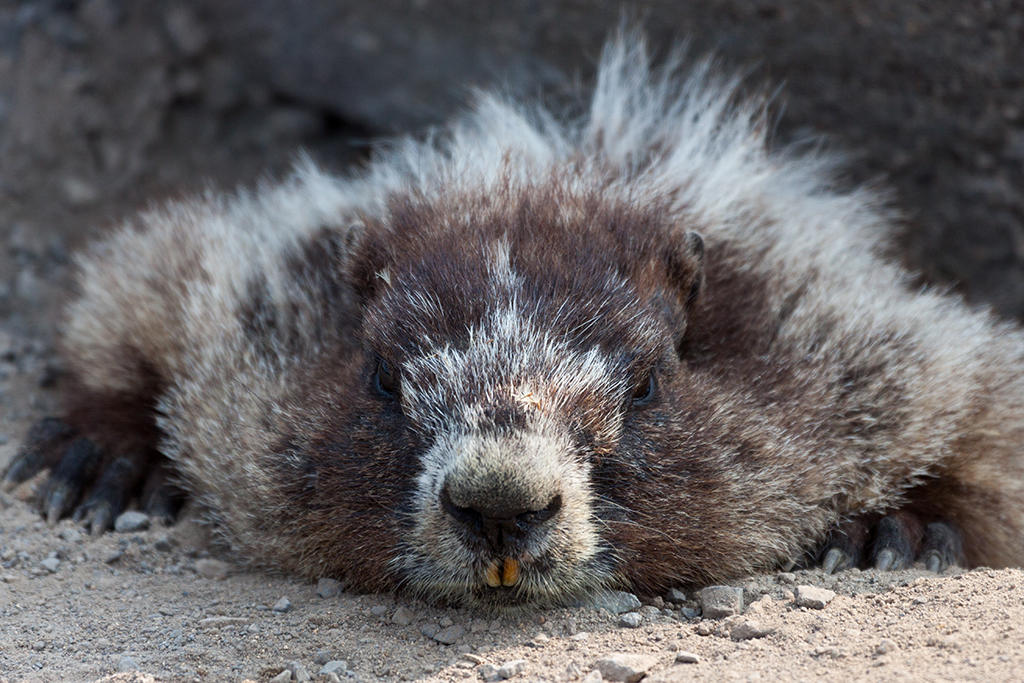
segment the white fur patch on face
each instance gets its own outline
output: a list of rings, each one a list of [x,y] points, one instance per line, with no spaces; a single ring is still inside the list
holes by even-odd
[[[588,456],[575,436],[577,428],[598,430],[597,439],[613,442],[622,423],[622,398],[628,389],[621,367],[596,348],[579,349],[541,324],[518,299],[522,285],[510,262],[508,242],[496,241],[490,254],[490,300],[497,302],[468,334],[468,343],[432,345],[402,365],[402,410],[433,443],[423,457],[414,502],[413,525],[397,563],[412,588],[462,599],[484,589],[495,562],[501,562],[504,549],[488,548],[485,542],[443,508],[441,492],[447,489],[455,506],[473,510],[493,497],[514,501],[515,510],[542,511],[559,499],[558,513],[514,545],[517,579],[513,589],[531,600],[549,601],[608,584],[612,578],[594,567],[602,543],[593,515]],[[515,414],[515,419],[496,427],[492,415],[501,409]],[[437,309],[441,305],[426,294],[415,298],[423,309]]]

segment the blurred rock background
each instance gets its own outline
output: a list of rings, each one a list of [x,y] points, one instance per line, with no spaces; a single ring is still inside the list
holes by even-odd
[[[474,87],[497,85],[513,94],[566,100],[588,83],[604,38],[622,17],[623,4],[598,0],[178,0],[0,0],[0,323],[16,333],[49,337],[66,281],[69,254],[86,239],[150,203],[212,187],[229,188],[284,171],[300,147],[336,170],[364,160],[374,137],[426,130],[459,108]],[[693,54],[716,51],[727,66],[745,71],[752,91],[765,82],[780,90],[774,139],[780,144],[826,134],[827,146],[850,151],[849,180],[889,184],[906,218],[898,238],[899,256],[927,282],[956,286],[972,301],[990,305],[1007,317],[1024,318],[1024,3],[1006,1],[770,0],[645,0],[624,6],[642,21],[662,53],[675,39],[690,37]]]

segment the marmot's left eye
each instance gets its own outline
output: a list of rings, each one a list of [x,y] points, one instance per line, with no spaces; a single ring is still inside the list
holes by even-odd
[[[386,360],[379,359],[377,363],[373,379],[374,387],[380,394],[389,398],[393,398],[398,394],[399,382],[398,374]]]
[[[648,402],[653,396],[655,389],[655,380],[653,372],[650,372],[637,384],[632,395],[631,400],[632,405],[642,404]]]

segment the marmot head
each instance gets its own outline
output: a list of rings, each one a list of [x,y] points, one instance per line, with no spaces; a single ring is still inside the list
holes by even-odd
[[[685,333],[688,310],[698,297],[702,281],[703,242],[698,234],[671,222],[661,207],[605,198],[600,190],[574,191],[569,181],[550,181],[542,185],[508,183],[500,189],[430,197],[408,195],[393,199],[383,218],[368,219],[358,245],[353,277],[363,302],[360,396],[349,402],[374,429],[360,430],[356,449],[409,473],[408,500],[402,503],[389,568],[398,583],[416,593],[484,606],[557,603],[624,580],[623,560],[606,528],[617,507],[615,463],[634,462],[650,447],[649,425],[666,419],[659,407],[662,385],[680,372],[678,348]]]

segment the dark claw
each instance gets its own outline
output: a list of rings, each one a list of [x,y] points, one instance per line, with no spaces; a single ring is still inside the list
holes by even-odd
[[[874,568],[878,571],[889,571],[896,563],[898,558],[895,552],[890,548],[883,548],[875,554],[874,561]]]
[[[125,508],[131,495],[137,488],[144,473],[142,465],[138,457],[124,456],[116,459],[102,472],[90,497],[75,513],[74,517],[90,526],[90,531],[93,536],[100,535],[110,527],[113,521]]]
[[[101,502],[96,505],[91,514],[91,520],[88,520],[91,536],[96,537],[101,535],[111,527],[115,516],[114,512],[109,503],[105,502]]]
[[[57,483],[52,486],[44,501],[43,510],[45,511],[47,524],[52,526],[57,523],[67,510],[71,496],[71,491],[68,485],[61,483]]]
[[[895,514],[881,518],[877,524],[872,559],[873,566],[879,571],[900,570],[912,566],[915,555],[915,548],[918,544],[920,537],[919,527],[908,514]]]
[[[931,550],[933,551],[927,551],[924,557],[925,564],[928,571],[936,574],[940,573],[945,569],[941,555],[937,551]]]
[[[960,533],[953,527],[948,524],[940,522],[934,522],[926,525],[925,532],[924,549],[922,555],[928,570],[935,573],[940,573],[950,566],[959,565],[962,561],[962,539]]]
[[[839,548],[833,547],[828,550],[822,563],[822,568],[826,574],[831,574],[852,567],[852,562],[850,556],[845,552]]]
[[[102,454],[91,440],[82,438],[74,441],[66,448],[59,462],[54,468],[41,499],[43,511],[46,515],[48,523],[55,524],[81,495],[85,486],[92,481],[102,459]]]
[[[5,474],[0,490],[7,492],[32,477],[52,462],[57,450],[62,444],[73,436],[73,430],[58,418],[46,417],[33,424],[19,450]]]

